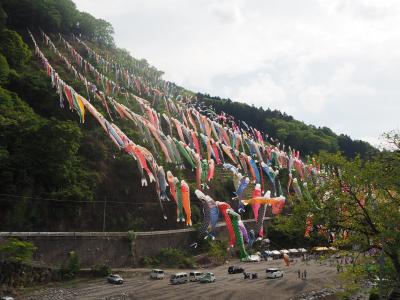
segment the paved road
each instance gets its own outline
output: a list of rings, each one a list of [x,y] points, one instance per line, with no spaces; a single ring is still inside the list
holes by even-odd
[[[162,280],[150,280],[147,272],[143,270],[133,270],[123,275],[125,283],[119,286],[109,284],[103,279],[95,279],[78,283],[70,287],[55,287],[40,289],[19,299],[23,299],[126,299],[251,299],[287,299],[308,291],[337,286],[336,273],[335,268],[315,262],[298,262],[288,267],[284,266],[282,260],[268,262],[264,261],[257,263],[241,263],[237,261],[232,261],[228,264],[206,270],[212,272],[216,275],[216,282],[208,284],[194,282],[178,285],[169,285],[169,276],[173,273],[180,270],[166,270],[166,278]],[[252,280],[244,279],[242,274],[228,275],[227,270],[228,266],[234,264],[244,267],[247,272],[258,272],[259,278]],[[265,271],[266,267],[278,267],[284,270],[284,277],[277,279],[266,279]],[[298,269],[307,270],[307,279],[299,279],[297,273]]]

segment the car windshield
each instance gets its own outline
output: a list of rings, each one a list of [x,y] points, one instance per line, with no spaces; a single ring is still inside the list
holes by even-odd
[[[278,271],[277,269],[267,269],[266,272],[268,273],[272,273]]]

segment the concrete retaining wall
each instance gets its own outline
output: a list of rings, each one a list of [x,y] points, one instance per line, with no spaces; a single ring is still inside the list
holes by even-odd
[[[155,255],[163,248],[170,247],[174,248],[187,249],[192,242],[196,241],[196,231],[192,228],[175,230],[144,232],[137,232],[134,240],[130,241],[127,232],[0,232],[0,243],[9,237],[16,237],[31,242],[38,248],[34,255],[34,259],[50,266],[59,266],[67,258],[69,251],[74,251],[78,254],[82,267],[90,267],[96,264],[102,263],[106,263],[113,267],[130,267],[135,265],[142,257]],[[216,228],[218,239],[227,238],[227,231],[225,227],[225,223],[219,223]],[[252,228],[254,220],[245,220],[246,226]]]

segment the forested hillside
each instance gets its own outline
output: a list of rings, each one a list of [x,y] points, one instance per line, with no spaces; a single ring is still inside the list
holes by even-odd
[[[151,84],[160,82],[163,73],[142,60],[132,58],[127,51],[116,47],[114,43],[112,26],[107,22],[77,10],[73,2],[69,0],[3,0],[0,9],[0,209],[0,230],[26,231],[30,230],[55,231],[84,230],[106,230],[110,231],[141,230],[184,227],[176,223],[175,210],[172,201],[165,205],[168,217],[165,221],[160,210],[154,186],[141,187],[141,175],[133,159],[116,148],[94,119],[87,117],[84,123],[79,122],[79,118],[66,107],[60,108],[59,98],[40,62],[33,52],[33,43],[28,33],[28,29],[32,32],[45,55],[61,77],[79,93],[85,96],[90,94],[83,83],[48,46],[41,37],[41,30],[47,32],[61,53],[73,61],[73,57],[61,40],[59,34],[66,38],[82,55],[87,55],[85,48],[71,37],[80,36],[93,49],[103,56],[127,66]],[[198,102],[204,105],[212,105],[218,113],[223,111],[266,133],[271,137],[295,148],[303,154],[316,154],[322,150],[331,152],[342,151],[347,157],[353,157],[358,153],[365,156],[376,150],[367,143],[360,141],[352,141],[349,137],[335,134],[328,128],[318,128],[304,124],[278,111],[257,109],[248,105],[197,94]],[[223,199],[231,196],[233,180],[217,168],[215,179],[209,193],[216,198]],[[142,143],[140,131],[129,121],[117,118],[117,114],[96,103],[97,109],[114,120],[129,138],[138,143]],[[195,185],[193,172],[188,168],[184,170],[176,170],[176,174],[188,181],[192,191]],[[197,96],[196,94],[168,82],[173,95]],[[195,224],[200,218],[199,203],[193,200],[192,215]],[[122,94],[114,97],[134,110],[135,104],[123,98]],[[115,76],[111,70],[102,69],[111,79]],[[166,107],[161,103],[158,108],[161,113],[166,112]],[[142,95],[147,101],[154,101],[153,97]],[[92,65],[99,66],[95,58],[91,57]],[[161,157],[164,166],[172,166]],[[88,75],[88,79],[95,83],[95,78]],[[147,142],[142,142],[147,147],[151,147]]]
[[[223,111],[233,116],[237,119],[244,121],[249,125],[255,128],[260,128],[271,137],[278,140],[284,144],[298,149],[305,155],[317,154],[321,151],[333,152],[340,152],[348,158],[353,158],[357,156],[366,157],[377,153],[377,149],[372,146],[367,142],[360,140],[353,140],[348,136],[343,134],[337,135],[329,127],[318,127],[301,122],[288,115],[277,110],[258,108],[248,105],[244,103],[234,102],[229,99],[222,99],[219,97],[212,97],[209,95],[198,93],[196,98],[206,106],[212,106],[218,113]]]

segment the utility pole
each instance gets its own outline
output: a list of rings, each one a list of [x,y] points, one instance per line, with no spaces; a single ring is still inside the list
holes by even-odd
[[[103,230],[101,231],[105,232],[106,220],[106,210],[107,200],[107,196],[105,196],[104,206],[103,213]]]

